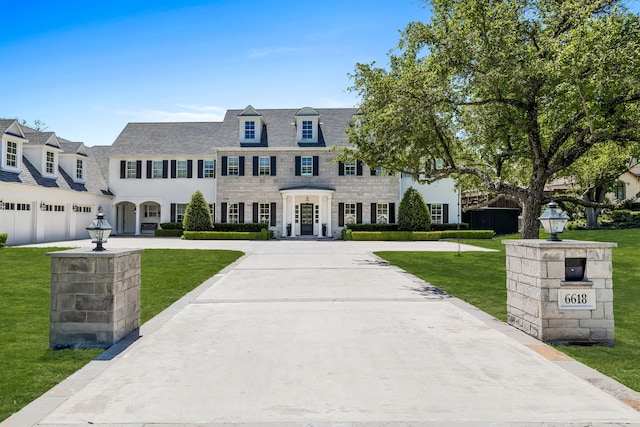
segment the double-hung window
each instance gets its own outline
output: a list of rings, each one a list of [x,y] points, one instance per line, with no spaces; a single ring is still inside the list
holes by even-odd
[[[227,222],[230,223],[239,223],[239,204],[237,203],[229,203],[227,206]]]
[[[305,156],[301,157],[301,175],[304,176],[312,176],[313,174],[313,157],[311,156]]]
[[[356,176],[357,172],[357,165],[356,161],[348,161],[344,163],[344,175],[347,176]]]
[[[135,161],[127,161],[126,164],[126,178],[136,178],[137,176],[137,162]]]
[[[389,207],[388,203],[377,203],[376,210],[376,223],[381,224],[385,224],[389,223]]]
[[[47,151],[46,154],[46,162],[45,169],[47,174],[53,174],[54,172],[55,161],[55,157],[53,152]]]
[[[176,204],[176,214],[175,216],[176,222],[182,222],[184,218],[184,216],[186,209],[187,204]]]
[[[78,180],[82,180],[84,179],[83,166],[83,160],[79,159],[77,159],[76,162],[76,179]]]
[[[215,162],[212,160],[205,160],[203,163],[203,174],[204,178],[214,178],[215,176]]]
[[[313,122],[309,120],[303,120],[302,123],[302,139],[305,140],[309,140],[313,139]]]
[[[11,167],[17,167],[17,143],[9,141],[7,141],[6,165],[6,166]]]
[[[260,156],[259,159],[259,176],[267,176],[271,175],[271,158],[267,156]]]
[[[431,223],[435,224],[442,224],[443,222],[443,205],[441,204],[430,204]]]
[[[163,178],[163,161],[159,160],[161,161],[153,161],[152,166],[152,177],[155,178]]]
[[[177,178],[187,178],[188,176],[188,162],[185,160],[180,160],[176,162],[177,172]]]
[[[232,176],[239,176],[239,157],[235,156],[229,156],[227,162],[227,175]]]
[[[255,138],[255,121],[247,121],[245,122],[244,135],[244,139],[247,140],[254,140]]]
[[[356,223],[357,218],[356,217],[356,204],[354,203],[345,203],[344,206],[344,223],[347,224],[352,224]]]
[[[269,224],[270,222],[270,204],[268,203],[260,203],[259,206],[259,221],[260,223]]]

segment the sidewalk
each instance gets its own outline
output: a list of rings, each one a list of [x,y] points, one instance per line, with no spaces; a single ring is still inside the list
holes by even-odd
[[[211,247],[245,250],[245,256],[141,328],[141,338],[130,345],[117,345],[0,426],[116,426],[171,425],[246,426],[412,426],[633,425],[640,426],[640,413],[623,402],[639,405],[640,395],[464,303],[389,265],[372,255],[371,250],[458,250],[454,242],[426,242],[413,245],[379,242],[308,241],[230,242],[204,243],[170,240],[174,246]],[[115,239],[108,243],[114,247],[159,246],[164,239]]]

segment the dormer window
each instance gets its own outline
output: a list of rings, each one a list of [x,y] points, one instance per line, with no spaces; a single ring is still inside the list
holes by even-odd
[[[250,105],[242,111],[238,116],[239,124],[239,140],[240,144],[257,144],[261,143],[263,127],[265,124],[263,116]]]
[[[77,159],[76,162],[76,180],[81,181],[85,180],[84,179],[84,173],[83,164],[83,160],[79,159]]]
[[[6,166],[9,167],[17,167],[17,157],[18,147],[17,143],[11,141],[7,141],[6,162]]]
[[[298,143],[311,144],[315,144],[319,142],[319,114],[314,108],[307,107],[298,111],[295,116],[296,134],[296,139]]]
[[[46,173],[51,175],[54,174],[55,162],[55,155],[52,151],[47,151],[46,154],[46,158],[45,169]]]
[[[249,140],[255,140],[255,121],[246,121],[245,124],[244,139],[248,141]]]

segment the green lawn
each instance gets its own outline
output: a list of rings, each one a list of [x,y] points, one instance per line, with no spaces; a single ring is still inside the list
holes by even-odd
[[[640,229],[619,230],[567,231],[560,236],[565,239],[617,242],[618,246],[613,252],[615,347],[593,346],[559,346],[558,349],[635,390],[640,392],[640,296],[640,265],[638,258],[640,251]],[[500,250],[492,253],[482,252],[443,253],[425,252],[378,252],[379,256],[430,283],[504,321],[507,319],[506,302],[506,279],[504,246],[501,241],[507,239],[517,239],[519,236],[507,236],[489,241],[465,241],[464,243]]]
[[[61,381],[101,353],[99,349],[53,351],[48,348],[50,259],[45,254],[62,248],[3,248],[0,252],[0,422]],[[210,250],[178,250],[148,249],[141,254],[141,321],[145,322],[204,281],[241,256],[242,252]]]

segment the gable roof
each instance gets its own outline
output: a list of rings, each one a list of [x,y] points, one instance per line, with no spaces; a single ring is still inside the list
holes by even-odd
[[[160,123],[128,123],[112,145],[110,151],[110,156],[117,157],[137,155],[154,156],[179,155],[214,155],[214,142],[217,138],[220,126],[220,122],[162,122]]]
[[[17,136],[21,138],[25,138],[24,131],[23,129],[15,119],[0,119],[0,132],[3,133],[12,135]]]

